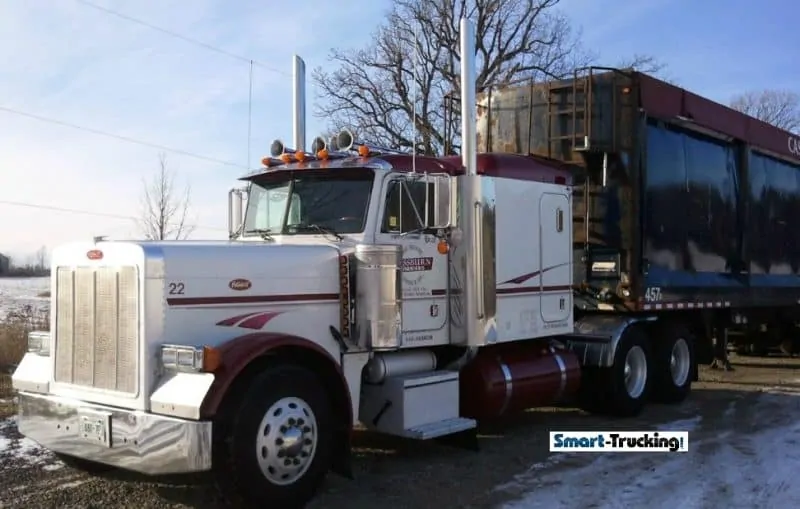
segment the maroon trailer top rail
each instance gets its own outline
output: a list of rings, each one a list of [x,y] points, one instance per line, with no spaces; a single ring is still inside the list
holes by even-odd
[[[701,96],[644,74],[640,74],[641,106],[651,115],[664,118],[683,117],[700,126],[743,141],[755,148],[764,150],[800,163],[800,137],[784,130]]]

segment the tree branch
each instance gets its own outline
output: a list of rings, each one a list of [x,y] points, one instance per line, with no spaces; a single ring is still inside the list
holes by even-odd
[[[791,132],[800,134],[800,97],[797,93],[786,90],[763,90],[761,91],[752,91],[737,95],[730,101],[730,106],[734,109]]]
[[[460,121],[456,104],[454,114],[445,119],[444,110],[448,95],[460,94],[460,51],[459,20],[466,15],[476,24],[476,52],[477,90],[525,79],[543,80],[569,77],[575,68],[591,64],[596,59],[580,45],[580,33],[574,30],[566,17],[557,10],[559,0],[395,0],[393,9],[374,34],[373,42],[368,48],[347,50],[333,49],[330,58],[339,66],[333,73],[316,68],[311,77],[321,91],[322,99],[315,111],[317,116],[328,120],[332,128],[345,126],[355,130],[357,135],[392,148],[418,146],[424,154],[441,154],[446,146],[454,148]],[[637,55],[630,61],[645,72],[660,71],[664,66],[650,57]]]
[[[139,227],[145,239],[150,240],[185,240],[193,231],[195,227],[187,222],[190,205],[191,188],[188,184],[180,194],[176,189],[174,173],[168,169],[166,155],[162,153],[159,156],[159,169],[149,182],[143,179],[143,189],[141,199],[142,212],[139,221]]]

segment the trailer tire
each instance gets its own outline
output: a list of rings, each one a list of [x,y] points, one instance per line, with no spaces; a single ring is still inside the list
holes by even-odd
[[[626,330],[618,344],[612,367],[606,368],[591,367],[585,370],[582,384],[584,388],[581,407],[590,412],[621,417],[634,417],[641,413],[648,399],[650,352],[648,340],[642,328],[634,326]],[[629,377],[626,381],[626,373]]]
[[[256,375],[231,413],[219,420],[219,437],[215,428],[214,468],[217,485],[223,496],[235,506],[248,507],[278,507],[287,509],[302,508],[314,497],[331,466],[334,435],[333,414],[323,386],[314,372],[299,366],[287,365],[272,365],[264,372]]]
[[[760,357],[764,357],[769,355],[769,349],[761,343],[751,342],[750,342],[737,346],[735,351],[737,355],[743,356]]]
[[[690,393],[693,380],[693,371],[695,367],[695,354],[694,349],[695,339],[689,330],[684,326],[675,324],[668,324],[659,335],[653,348],[652,367],[652,377],[653,387],[651,391],[653,400],[660,403],[676,404],[685,400]]]

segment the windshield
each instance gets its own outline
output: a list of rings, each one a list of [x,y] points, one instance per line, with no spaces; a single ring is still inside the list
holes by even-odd
[[[340,234],[364,232],[365,223],[374,174],[371,170],[358,169],[358,171],[342,170],[327,170],[321,171],[305,170],[269,175],[260,180],[256,179],[252,182],[248,198],[243,235],[252,236],[263,234],[298,234],[319,233],[319,228]]]

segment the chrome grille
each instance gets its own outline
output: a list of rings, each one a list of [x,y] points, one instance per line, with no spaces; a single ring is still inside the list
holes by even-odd
[[[58,267],[55,307],[55,382],[65,383],[130,394],[136,393],[138,388],[139,302],[139,288],[137,268],[132,266],[118,267]]]

